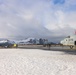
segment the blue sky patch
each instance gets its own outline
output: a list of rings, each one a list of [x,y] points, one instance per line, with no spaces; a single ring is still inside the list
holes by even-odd
[[[53,0],[54,4],[64,4],[65,2],[65,0]]]

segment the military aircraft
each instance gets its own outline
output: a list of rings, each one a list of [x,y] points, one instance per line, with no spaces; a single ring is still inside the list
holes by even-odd
[[[65,46],[69,46],[72,50],[73,47],[76,47],[76,35],[71,35],[73,36],[69,36],[62,40],[61,41],[60,43]]]
[[[11,41],[7,39],[1,39],[0,42],[0,47],[5,48],[10,48],[16,46],[15,42],[13,41]]]

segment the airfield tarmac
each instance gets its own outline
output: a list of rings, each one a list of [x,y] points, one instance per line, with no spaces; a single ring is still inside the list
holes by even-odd
[[[76,47],[72,48],[74,49],[70,49],[70,47],[66,46],[51,46],[50,48],[46,46],[45,48],[43,45],[19,45],[18,48],[23,49],[40,49],[46,51],[57,51],[64,52],[68,54],[72,54],[75,55],[76,53]]]

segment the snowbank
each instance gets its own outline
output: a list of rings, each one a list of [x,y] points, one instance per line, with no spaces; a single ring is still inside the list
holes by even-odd
[[[68,55],[63,52],[55,51],[47,51],[35,49],[0,49],[0,75],[76,75],[76,56],[74,55]]]

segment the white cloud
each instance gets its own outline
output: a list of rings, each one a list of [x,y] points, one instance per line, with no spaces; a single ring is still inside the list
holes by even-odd
[[[9,23],[8,22],[7,26],[13,29],[18,29],[16,27]]]
[[[69,26],[75,29],[76,29],[76,14],[75,16],[76,12],[70,12],[72,13],[68,13],[66,16],[66,23],[69,25],[71,25]]]
[[[73,31],[74,28],[75,30],[76,24],[76,15],[75,17],[76,12],[74,11],[71,12],[70,10],[70,12],[65,10],[65,7],[69,6],[67,7],[69,8],[70,6],[68,5],[72,5],[73,5],[73,4],[75,1],[69,0],[69,3],[67,0],[64,5],[54,5],[51,1],[43,0],[30,0],[32,1],[28,0],[11,0],[13,1],[7,0],[2,0],[2,4],[0,4],[0,36],[5,37],[2,35],[9,36],[14,36],[14,37],[18,36],[31,37],[29,36],[33,37],[31,36],[38,37],[45,37],[58,36],[62,36],[62,34],[65,35],[65,34],[68,35],[68,33]],[[71,1],[74,2],[71,4]],[[64,30],[68,30],[67,32]],[[68,24],[68,28],[67,26]]]
[[[31,11],[27,10],[24,9],[24,11],[19,13],[20,14],[16,14],[27,22],[30,22],[34,17],[34,15]]]

